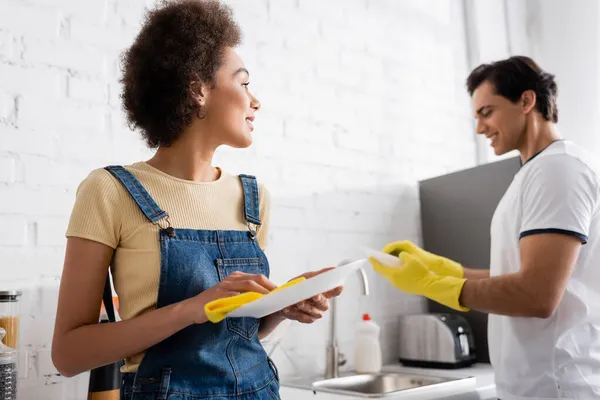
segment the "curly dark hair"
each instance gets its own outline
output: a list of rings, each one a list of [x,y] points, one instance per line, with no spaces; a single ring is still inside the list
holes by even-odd
[[[536,95],[536,108],[546,121],[558,122],[557,95],[557,86],[553,75],[542,70],[531,58],[523,56],[514,56],[507,59],[488,64],[483,64],[474,69],[466,80],[467,88],[470,95],[484,82],[488,81],[494,85],[496,93],[514,102],[518,101],[524,91],[533,90]]]
[[[139,128],[149,147],[170,146],[176,141],[198,110],[198,106],[189,91],[190,83],[199,77],[202,82],[214,83],[215,73],[221,64],[225,47],[236,47],[241,42],[241,31],[234,19],[230,8],[217,0],[174,0],[162,2],[159,7],[147,13],[142,28],[131,47],[124,53],[122,61],[122,77],[120,81],[123,86],[121,97],[128,121],[132,128]]]

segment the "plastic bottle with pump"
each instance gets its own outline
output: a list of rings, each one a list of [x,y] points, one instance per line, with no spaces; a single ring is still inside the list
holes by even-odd
[[[381,371],[382,365],[382,361],[381,348],[379,339],[380,331],[380,327],[371,319],[369,314],[363,314],[362,319],[358,324],[356,330],[355,360],[354,361],[356,373],[377,373]]]

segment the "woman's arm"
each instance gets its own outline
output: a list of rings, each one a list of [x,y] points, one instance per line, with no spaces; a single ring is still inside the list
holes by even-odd
[[[128,356],[139,353],[192,323],[192,316],[186,313],[184,304],[178,304],[153,311],[131,320],[107,324],[98,324],[101,301],[107,272],[114,249],[100,243],[78,238],[68,238],[65,261],[60,288],[57,314],[52,347],[52,359],[59,372],[65,376],[70,377],[93,368],[120,360]]]
[[[245,291],[268,292],[261,284],[263,277],[235,272],[216,285],[194,297],[172,305],[148,312],[138,317],[114,323],[102,324],[98,323],[102,295],[108,268],[113,254],[113,248],[100,243],[80,238],[68,238],[65,262],[60,288],[57,315],[52,346],[52,358],[55,366],[62,375],[70,377],[97,367],[115,362],[129,356],[142,352],[191,324],[207,322],[203,306],[208,302],[222,297],[233,296]]]

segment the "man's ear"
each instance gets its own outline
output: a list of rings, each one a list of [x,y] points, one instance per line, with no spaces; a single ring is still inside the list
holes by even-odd
[[[531,111],[535,109],[537,97],[536,98],[536,93],[532,90],[525,90],[521,96],[521,104],[523,112],[526,114],[530,113]]]

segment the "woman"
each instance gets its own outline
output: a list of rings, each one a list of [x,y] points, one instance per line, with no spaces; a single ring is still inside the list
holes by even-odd
[[[149,13],[139,35],[123,59],[123,99],[129,122],[140,130],[149,146],[158,150],[150,160],[124,167],[109,167],[93,171],[79,187],[67,234],[68,239],[52,351],[54,364],[63,375],[70,376],[125,358],[122,399],[186,398],[237,399],[279,399],[277,371],[259,342],[285,318],[307,323],[317,320],[327,308],[327,298],[340,294],[341,287],[259,320],[252,318],[230,318],[218,324],[208,323],[203,306],[213,300],[249,291],[267,293],[276,287],[269,279],[269,264],[262,250],[266,246],[269,210],[269,193],[250,176],[232,176],[210,164],[216,148],[223,145],[241,148],[251,145],[252,123],[261,104],[248,90],[249,73],[233,48],[240,43],[240,30],[232,18],[230,10],[217,1],[173,1]],[[109,324],[97,324],[104,282],[111,265],[123,321]],[[322,271],[304,274],[308,278]]]

